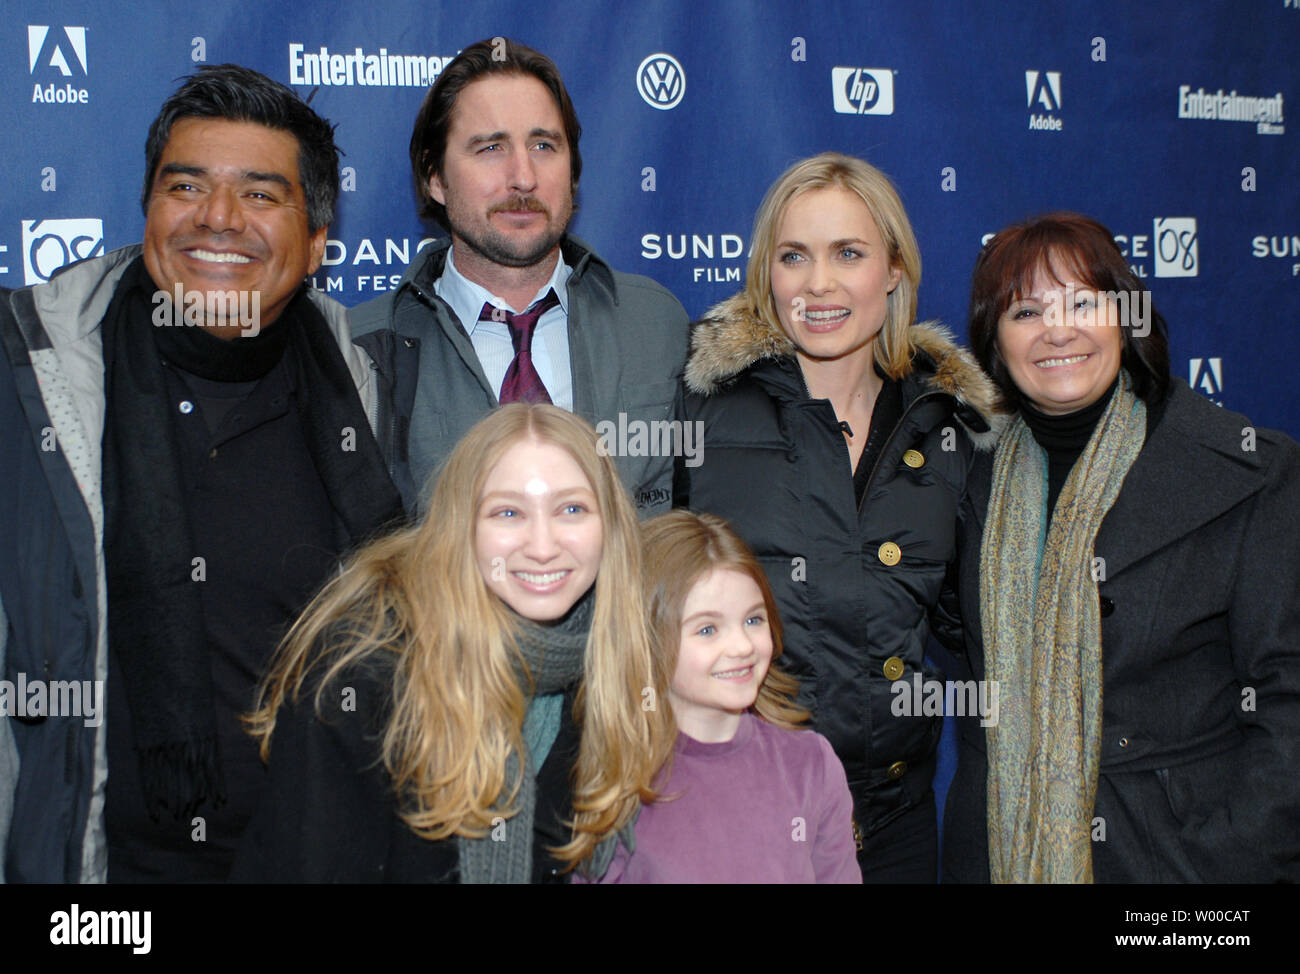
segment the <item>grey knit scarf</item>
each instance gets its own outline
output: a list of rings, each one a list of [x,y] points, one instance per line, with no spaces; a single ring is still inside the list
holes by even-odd
[[[461,883],[528,884],[532,879],[534,822],[537,771],[543,766],[562,723],[564,692],[582,679],[594,601],[594,588],[588,591],[558,623],[544,627],[516,615],[516,638],[526,672],[519,673],[521,688],[531,696],[522,729],[525,746],[524,755],[512,753],[507,759],[506,782],[519,781],[514,816],[495,818],[490,832],[482,838],[458,837]]]

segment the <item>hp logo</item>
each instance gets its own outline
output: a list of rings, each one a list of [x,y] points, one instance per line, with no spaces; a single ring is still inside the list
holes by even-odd
[[[836,113],[883,115],[894,114],[894,81],[892,68],[878,68],[833,67],[832,71],[833,105]]]

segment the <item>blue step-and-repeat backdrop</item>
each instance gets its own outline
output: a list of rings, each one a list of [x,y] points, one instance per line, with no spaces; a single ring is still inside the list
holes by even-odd
[[[964,333],[970,271],[982,238],[1010,221],[1053,208],[1079,209],[1107,224],[1171,325],[1173,369],[1209,398],[1299,437],[1300,187],[1296,155],[1300,0],[1043,2],[1039,0],[865,0],[815,3],[676,0],[643,3],[408,0],[268,3],[227,0],[192,6],[152,0],[60,3],[6,0],[0,51],[5,186],[0,211],[0,284],[12,287],[42,280],[66,261],[138,241],[144,224],[138,203],[146,128],[177,79],[202,63],[245,63],[297,89],[338,126],[345,189],[317,285],[351,305],[393,287],[407,262],[436,230],[418,219],[407,155],[411,126],[427,86],[461,47],[485,37],[508,36],[538,48],[559,63],[584,126],[584,173],[574,229],[614,266],[652,276],[675,292],[693,316],[740,287],[754,210],[765,188],[792,160],[831,148],[865,157],[895,178],[915,226],[924,261],[919,311]]]

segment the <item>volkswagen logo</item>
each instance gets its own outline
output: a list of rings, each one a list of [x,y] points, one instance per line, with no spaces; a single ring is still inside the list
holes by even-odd
[[[667,53],[655,53],[645,58],[637,69],[637,83],[639,92],[647,104],[656,109],[669,110],[678,105],[684,96],[686,84],[684,71],[678,61]]]

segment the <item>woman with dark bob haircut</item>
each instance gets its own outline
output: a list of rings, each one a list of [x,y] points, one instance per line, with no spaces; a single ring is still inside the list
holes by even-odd
[[[1300,449],[1284,433],[1253,428],[1245,417],[1213,406],[1169,373],[1166,327],[1104,226],[1076,213],[1054,213],[1006,228],[986,244],[975,265],[971,307],[971,345],[1016,415],[992,455],[977,456],[962,511],[960,598],[968,660],[976,678],[997,682],[999,709],[989,727],[964,719],[958,771],[947,800],[944,873],[951,882],[1256,882],[1300,879]]]

